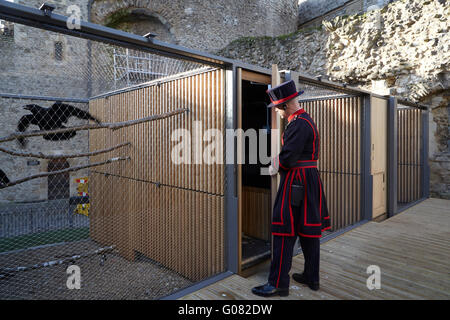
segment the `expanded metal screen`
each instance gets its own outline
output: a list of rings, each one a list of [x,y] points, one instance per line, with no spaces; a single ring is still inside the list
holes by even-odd
[[[171,140],[171,132],[180,128],[190,131],[197,122],[204,132],[209,129],[224,130],[224,72],[201,64],[160,56],[143,51],[77,38],[5,21],[0,31],[1,70],[0,89],[0,110],[1,114],[0,141],[0,299],[157,299],[224,271],[224,164],[174,164],[171,160],[172,147],[179,142]],[[164,114],[163,119],[133,124],[129,121]],[[126,127],[93,129],[95,125],[116,124],[120,122]],[[201,138],[192,142],[204,146],[208,143]],[[64,130],[65,127],[79,127],[79,130]],[[45,130],[61,130],[42,135]],[[36,136],[22,136],[32,133]]]
[[[119,250],[123,250],[125,255],[133,255],[135,250],[172,268],[192,280],[197,281],[224,270],[224,227],[223,222],[224,168],[223,161],[214,164],[192,163],[175,164],[172,159],[172,133],[177,129],[185,130],[183,134],[191,133],[190,141],[205,147],[202,134],[212,129],[218,130],[222,144],[224,128],[223,71],[214,69],[204,69],[191,73],[185,73],[181,76],[149,83],[146,87],[91,100],[90,109],[92,114],[107,122],[117,122],[146,117],[154,113],[160,114],[174,111],[182,106],[189,108],[189,113],[150,124],[141,124],[131,127],[120,129],[115,132],[105,129],[90,133],[90,149],[102,149],[129,142],[132,146],[129,151],[130,160],[117,165],[106,165],[99,169],[94,169],[92,179],[97,184],[103,184],[104,176],[113,176],[119,188],[114,185],[110,187],[130,199],[130,215],[122,225],[128,225],[130,237],[122,241]],[[116,195],[97,193],[92,195],[92,201],[102,198],[105,202],[99,203],[100,217],[91,220],[91,235],[100,242],[111,242],[103,237],[114,224],[114,219],[105,208]],[[92,161],[104,161],[105,155],[91,157]],[[190,153],[192,162],[194,162],[196,147]],[[125,154],[116,153],[119,157]]]
[[[354,95],[350,95],[342,91],[304,81],[299,82],[300,89],[306,92],[300,96],[300,104],[310,115],[315,122],[320,136],[319,143],[320,150],[319,155],[318,167],[324,190],[331,221],[331,232],[355,224],[361,220],[361,150],[362,97]]]

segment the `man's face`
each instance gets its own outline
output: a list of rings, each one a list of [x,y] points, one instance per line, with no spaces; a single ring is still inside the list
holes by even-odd
[[[276,107],[275,106],[275,110],[282,119],[284,119],[286,117],[286,113],[285,109],[282,109],[286,107],[286,104],[282,104],[284,105],[280,105]]]

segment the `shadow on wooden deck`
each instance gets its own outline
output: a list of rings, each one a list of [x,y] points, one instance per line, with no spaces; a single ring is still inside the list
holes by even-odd
[[[290,296],[281,298],[277,297],[272,299],[294,300],[305,299],[424,299],[450,299],[450,200],[436,199],[431,198],[424,201],[389,219],[379,222],[370,222],[345,233],[321,245],[321,289],[315,292],[291,279]],[[234,275],[181,298],[190,300],[265,299],[251,294],[251,287],[267,282],[269,267],[267,263],[259,272],[247,278]],[[381,289],[368,290],[366,283],[369,275],[366,268],[371,265],[377,265],[381,271]],[[303,254],[294,257],[291,272],[302,272],[304,263]]]

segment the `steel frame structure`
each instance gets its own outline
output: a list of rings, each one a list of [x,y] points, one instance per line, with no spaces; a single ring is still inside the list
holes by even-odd
[[[85,39],[107,43],[173,58],[186,60],[224,69],[226,80],[226,94],[225,129],[235,129],[237,125],[237,76],[239,68],[271,76],[272,70],[176,45],[163,42],[153,38],[136,35],[88,22],[82,20],[80,29],[68,29],[66,22],[68,17],[54,13],[46,13],[38,9],[0,0],[0,19]],[[398,102],[421,109],[423,113],[423,138],[422,162],[424,169],[422,174],[423,188],[422,198],[411,206],[429,197],[429,179],[428,154],[428,122],[429,106],[404,101],[392,96],[380,96],[369,91],[313,77],[298,72],[292,73],[287,72],[285,79],[295,78],[319,87],[336,90],[344,94],[361,96],[363,100],[362,107],[361,150],[362,174],[361,221],[354,226],[347,227],[343,232],[368,221],[372,220],[372,177],[370,173],[370,151],[371,146],[370,125],[370,100],[371,96],[388,100],[388,194],[388,217],[398,214],[397,201],[397,168],[396,164],[397,140],[397,130],[396,111]],[[166,297],[164,299],[175,299],[222,279],[238,271],[238,231],[237,227],[238,213],[238,203],[236,185],[236,166],[228,163],[225,167],[225,251],[226,271]],[[8,94],[4,93],[0,97],[7,98],[39,99],[39,97]],[[84,100],[77,101],[54,97],[40,97],[44,100],[83,102],[88,102]],[[331,239],[336,235],[332,235],[322,240]]]

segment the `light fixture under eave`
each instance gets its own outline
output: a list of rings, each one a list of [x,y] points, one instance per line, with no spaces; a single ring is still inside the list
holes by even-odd
[[[39,8],[39,10],[43,11],[46,16],[50,16],[52,12],[52,11],[57,7],[53,5],[48,3],[43,3]]]
[[[152,33],[148,33],[142,36],[146,38],[150,41],[152,41],[157,35]]]

